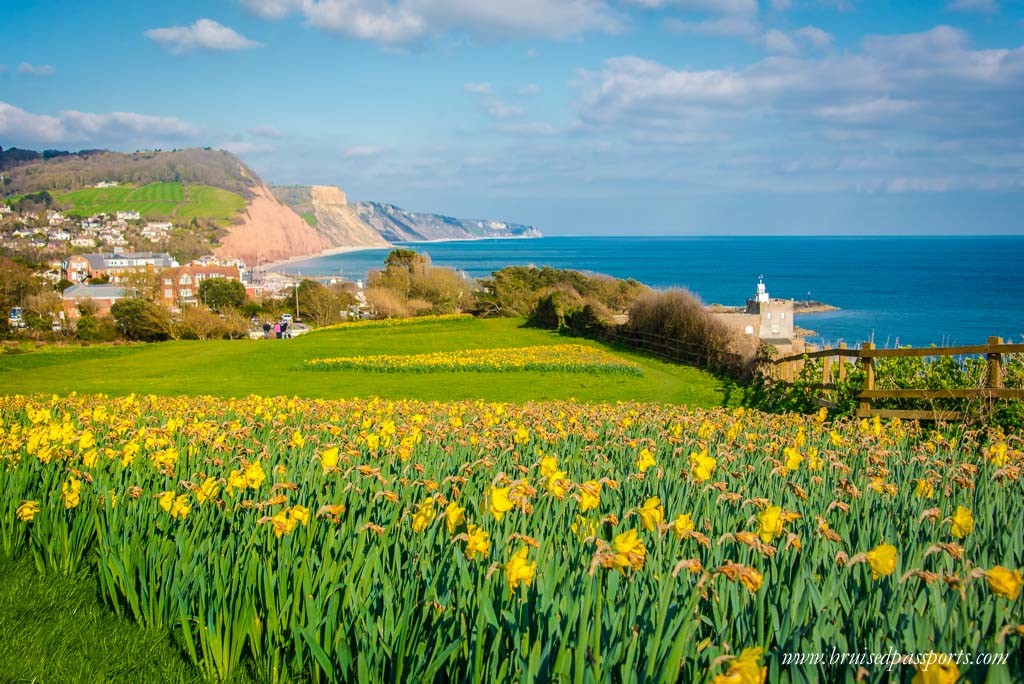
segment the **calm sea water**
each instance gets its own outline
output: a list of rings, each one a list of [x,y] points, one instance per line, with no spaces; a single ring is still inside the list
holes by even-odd
[[[696,237],[557,237],[517,240],[490,240],[405,245],[429,254],[434,264],[454,267],[477,278],[507,265],[544,265],[633,278],[659,288],[686,287],[707,302],[740,305],[754,292],[758,276],[763,274],[772,297],[819,300],[840,307],[841,311],[797,316],[797,325],[817,331],[820,341],[856,343],[873,340],[880,346],[983,343],[992,334],[1019,342],[1024,336],[1024,237]],[[368,270],[380,267],[389,250],[373,250],[313,259],[280,269],[308,275],[342,275],[351,279],[364,278]]]

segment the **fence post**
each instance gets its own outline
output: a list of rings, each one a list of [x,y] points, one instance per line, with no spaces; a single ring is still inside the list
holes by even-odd
[[[861,356],[861,362],[865,372],[865,378],[862,390],[873,390],[875,385],[875,365],[873,356]],[[871,398],[861,398],[859,402],[859,412],[870,412],[871,408]],[[869,342],[862,343],[862,351],[870,351],[874,349],[875,345]]]
[[[832,357],[828,356],[824,356],[822,359],[822,384],[831,384],[831,367]]]
[[[1001,353],[997,352],[989,352],[987,355],[988,369],[988,388],[997,389],[1002,387],[1002,364]],[[994,345],[1000,345],[1004,342],[1001,337],[988,337],[988,344],[990,347]]]
[[[841,355],[837,357],[839,361],[839,365],[838,380],[841,382],[845,380],[846,376],[846,364],[845,357]],[[847,349],[847,344],[844,342],[839,345],[839,349]]]

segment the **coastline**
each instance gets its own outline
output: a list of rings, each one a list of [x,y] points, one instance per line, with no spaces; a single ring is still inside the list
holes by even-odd
[[[333,248],[314,254],[292,257],[288,259],[271,262],[261,265],[260,268],[266,272],[291,264],[307,261],[323,257],[356,252],[393,248],[394,245],[389,244],[382,246],[345,246]]]
[[[260,266],[263,270],[268,272],[283,266],[324,257],[363,251],[391,249],[398,245],[413,247],[417,245],[463,242],[477,242],[487,240],[516,240],[537,239],[544,236],[508,236],[501,237],[450,238],[409,242],[398,242],[380,246],[345,246],[328,249],[316,254],[292,257],[285,260],[270,262]]]

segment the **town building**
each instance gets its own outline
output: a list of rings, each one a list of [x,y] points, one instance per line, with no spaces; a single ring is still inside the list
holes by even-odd
[[[193,264],[187,266],[166,269],[161,273],[160,292],[163,303],[169,306],[191,305],[199,302],[199,291],[201,283],[205,280],[212,278],[223,278],[232,280],[241,281],[241,275],[237,266],[205,266]]]
[[[772,345],[784,352],[800,353],[803,349],[803,341],[796,336],[793,316],[795,302],[791,299],[772,298],[768,292],[764,280],[760,277],[753,297],[747,299],[745,307],[723,311],[719,310],[711,310],[711,315],[725,324],[736,333],[741,344],[751,351],[763,344]]]
[[[128,296],[124,287],[113,285],[92,285],[81,283],[69,287],[62,292],[62,305],[66,319],[72,321],[77,320],[80,316],[79,307],[85,305],[93,307],[96,315],[101,316],[108,315],[114,303]]]
[[[80,282],[88,278],[95,278],[109,276],[111,282],[117,283],[121,276],[134,271],[155,269],[176,268],[180,264],[169,255],[164,253],[143,252],[137,253],[112,253],[94,253],[68,257],[65,277],[72,282]]]

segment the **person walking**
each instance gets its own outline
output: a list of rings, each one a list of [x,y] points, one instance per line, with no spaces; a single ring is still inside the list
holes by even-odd
[[[273,331],[277,339],[281,339],[282,337],[281,324],[277,322],[274,326]]]
[[[281,326],[281,334],[284,339],[290,339],[290,334],[288,333],[289,321],[282,321]]]
[[[262,328],[264,333],[265,339],[270,339],[270,334],[272,327],[269,321],[264,321]]]

